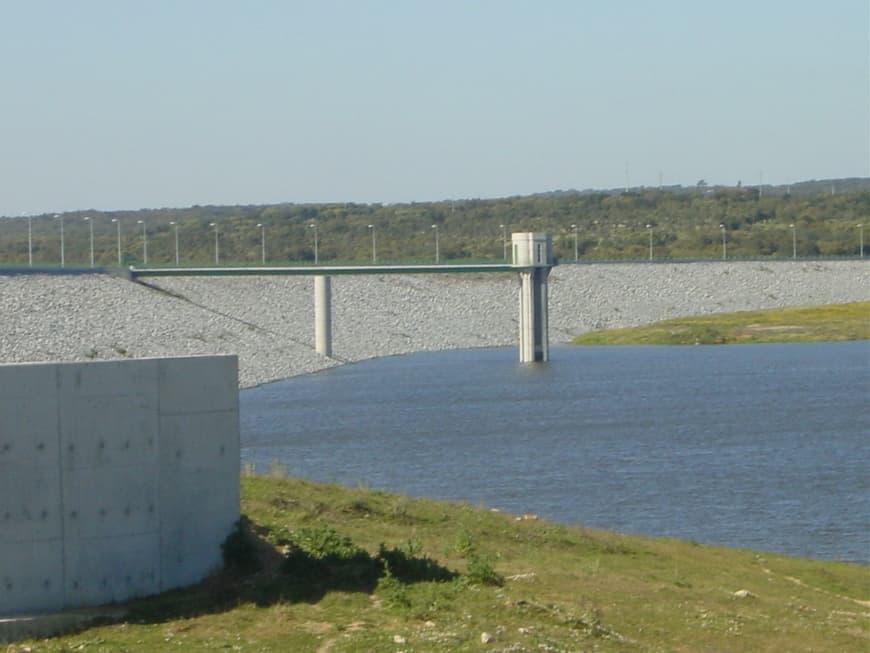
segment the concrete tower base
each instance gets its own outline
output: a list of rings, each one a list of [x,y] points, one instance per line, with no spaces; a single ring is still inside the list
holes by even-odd
[[[315,348],[318,353],[328,357],[332,356],[331,300],[331,279],[327,276],[315,276],[314,280],[315,320]]]
[[[549,360],[548,326],[548,292],[547,279],[554,262],[552,254],[552,243],[550,235],[545,233],[521,232],[512,234],[513,255],[512,266],[518,270],[520,281],[520,290],[519,345],[520,361],[524,363],[543,362]]]
[[[547,279],[551,268],[539,267],[524,270],[519,273],[520,285],[519,353],[521,362],[544,362],[549,360],[548,325],[548,288]]]

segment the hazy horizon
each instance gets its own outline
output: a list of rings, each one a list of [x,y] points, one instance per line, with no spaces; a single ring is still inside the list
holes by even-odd
[[[245,5],[225,0],[154,1],[141,6],[107,0],[36,0],[0,5],[0,86],[3,90],[0,215],[214,205],[262,205],[282,203],[395,203],[512,197],[563,190],[610,189],[683,185],[785,185],[807,180],[870,177],[870,5],[864,0],[698,3],[686,1],[587,3],[570,0],[446,0],[442,2],[261,0]]]
[[[574,188],[542,190],[522,195],[510,195],[486,197],[460,197],[433,199],[411,200],[403,202],[362,202],[346,201],[297,202],[289,201],[267,202],[241,202],[230,204],[198,203],[184,206],[102,207],[79,207],[43,212],[36,214],[0,215],[0,218],[36,217],[54,214],[75,214],[91,211],[99,213],[176,210],[181,211],[197,207],[218,206],[270,206],[286,204],[291,205],[315,205],[352,204],[376,206],[395,206],[419,203],[444,203],[451,202],[500,200],[515,197],[526,197],[556,193],[596,193],[617,194],[625,191],[623,187],[611,188]],[[851,177],[847,178],[798,180],[789,184],[763,184],[764,188],[775,189],[809,183],[828,184],[837,182],[858,180],[867,182],[866,186],[870,189],[870,177]],[[669,186],[662,185],[663,192],[678,188],[689,192],[695,185],[674,184]],[[708,189],[723,188],[736,189],[735,185],[710,183],[705,181]],[[641,191],[658,190],[658,186],[632,186],[629,191],[634,192]],[[743,184],[744,189],[758,188],[758,184]],[[818,191],[828,193],[827,188]]]

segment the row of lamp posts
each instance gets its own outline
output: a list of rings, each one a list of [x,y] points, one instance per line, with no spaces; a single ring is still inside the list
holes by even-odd
[[[143,264],[148,264],[148,241],[147,222],[143,219],[136,222],[142,226]],[[210,222],[209,226],[214,228],[214,263],[219,265],[220,257],[219,228],[217,222]],[[176,265],[180,264],[180,256],[178,222],[170,220],[169,224],[173,227],[174,235],[174,256]],[[121,227],[119,219],[112,217],[111,222],[116,224],[117,255],[118,265],[122,265],[121,242]],[[65,267],[65,253],[64,220],[62,215],[54,214],[60,221],[61,257],[61,267]],[[32,217],[28,215],[28,263],[32,268],[33,262],[32,229]],[[89,215],[83,218],[89,223],[90,231],[90,265],[94,268],[94,241],[93,220]],[[314,230],[314,263],[319,264],[319,240],[318,227],[316,223],[312,223],[308,226]],[[265,265],[266,257],[265,225],[257,222],[261,238],[261,263]],[[372,261],[376,263],[376,243],[374,225],[367,225],[372,232]],[[437,236],[436,230],[436,263],[439,258]],[[437,229],[436,224],[432,227]]]
[[[727,243],[726,226],[720,223],[719,227],[721,231],[722,241],[722,260],[727,260]],[[649,234],[649,251],[648,258],[650,261],[654,259],[653,236],[653,226],[650,224],[645,224]],[[797,253],[796,226],[793,223],[788,225],[792,233],[792,258],[797,259]],[[859,231],[859,257],[864,259],[864,250],[863,223],[856,224]],[[574,243],[574,260],[578,262],[578,233],[576,224],[572,224]]]
[[[82,218],[89,224],[89,242],[90,266],[94,268],[94,221],[89,215]],[[64,226],[64,215],[54,214],[55,218],[59,219],[60,231],[60,251],[61,267],[65,267]],[[147,222],[143,219],[136,222],[142,226],[143,264],[148,264],[148,245]],[[371,234],[371,259],[373,264],[377,262],[377,242],[375,225],[369,223],[368,228]],[[116,224],[117,254],[118,265],[122,265],[121,242],[121,226],[119,218],[112,218],[111,222]],[[219,264],[220,259],[218,223],[212,222],[208,225],[214,228],[214,264]],[[174,228],[174,252],[176,265],[180,264],[178,224],[175,220],[168,223]],[[33,267],[32,218],[28,215],[28,264]],[[319,264],[319,249],[318,227],[316,223],[312,223],[308,226],[314,230],[314,263]],[[257,223],[261,237],[261,263],[265,265],[266,258],[265,235],[265,224]],[[435,263],[440,263],[439,227],[436,223],[430,226],[434,232],[435,242]],[[727,260],[727,232],[725,224],[719,224],[722,240],[722,259]],[[572,223],[574,254],[574,262],[579,261],[578,238],[578,226]],[[653,229],[652,224],[646,224],[649,236],[649,252],[648,257],[650,261],[654,258]],[[792,232],[792,258],[797,259],[796,225],[792,223],[788,225]],[[503,259],[507,261],[507,226],[500,223],[503,245]],[[864,258],[863,222],[856,225],[859,231],[859,257]]]

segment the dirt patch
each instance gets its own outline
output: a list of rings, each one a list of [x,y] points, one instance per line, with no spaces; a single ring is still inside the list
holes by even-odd
[[[341,635],[327,639],[318,647],[316,653],[329,653],[337,641],[342,637],[347,637],[352,633],[365,629],[366,623],[361,621],[349,623]],[[320,631],[323,633],[327,632],[332,629],[333,624],[320,623],[316,625],[321,627],[326,626],[326,630]],[[314,621],[311,625],[315,625]],[[318,633],[316,631],[308,631]]]

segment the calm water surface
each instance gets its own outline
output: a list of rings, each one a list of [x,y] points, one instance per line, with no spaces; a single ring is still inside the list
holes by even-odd
[[[843,343],[678,347],[553,347],[548,365],[518,365],[514,347],[419,354],[368,361],[242,391],[242,458],[265,469],[272,460],[285,462],[294,476],[398,491],[412,495],[464,500],[519,513],[533,513],[563,522],[822,558],[870,562],[870,343]]]

